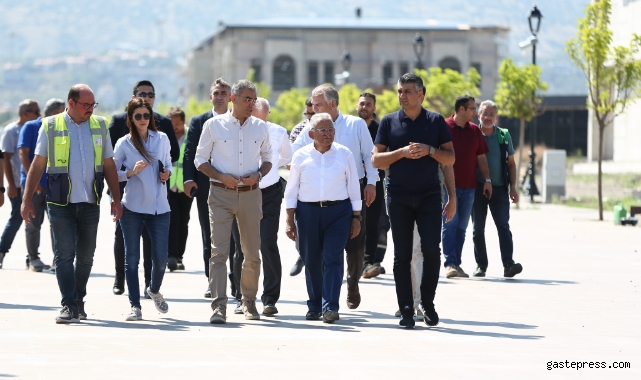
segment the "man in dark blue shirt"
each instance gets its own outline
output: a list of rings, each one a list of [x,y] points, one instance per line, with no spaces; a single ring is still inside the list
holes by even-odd
[[[385,116],[381,121],[376,138],[372,162],[375,168],[389,168],[387,187],[388,196],[387,201],[394,245],[394,276],[399,307],[401,314],[400,327],[414,328],[414,305],[412,292],[411,269],[414,224],[416,223],[420,237],[423,256],[423,274],[421,284],[421,301],[425,324],[435,327],[439,319],[433,305],[440,269],[440,245],[441,216],[454,210],[449,203],[442,210],[440,186],[438,171],[439,164],[449,166],[453,165],[455,160],[451,137],[444,119],[440,114],[425,110],[421,105],[424,98],[424,88],[422,79],[414,74],[405,74],[398,80],[398,99],[402,110]]]
[[[46,200],[47,178],[46,173],[43,173],[38,186],[32,197],[35,217],[30,217],[30,221],[25,228],[26,243],[30,266],[30,268],[38,268],[47,269],[49,266],[41,264],[39,249],[41,225],[43,224],[46,207]],[[20,184],[24,190],[27,174],[35,155],[35,150],[39,131],[42,125],[42,119],[39,117],[35,120],[25,123],[19,134],[17,147],[21,164],[20,171]],[[63,100],[54,98],[47,101],[44,111],[46,117],[58,114],[65,110],[65,103]]]

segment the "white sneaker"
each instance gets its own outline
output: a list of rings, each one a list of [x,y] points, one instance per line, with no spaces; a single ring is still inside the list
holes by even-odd
[[[164,299],[161,293],[152,293],[150,289],[151,288],[147,288],[147,293],[151,298],[154,302],[154,304],[157,310],[161,313],[167,313],[168,311],[168,305]]]
[[[133,306],[135,307],[131,307],[131,311],[129,315],[127,316],[126,321],[138,321],[142,320],[142,316],[141,309],[137,307]]]

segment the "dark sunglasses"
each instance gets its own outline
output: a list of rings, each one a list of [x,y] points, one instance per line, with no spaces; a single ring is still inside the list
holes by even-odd
[[[150,113],[146,113],[142,114],[138,113],[136,114],[134,114],[133,117],[136,121],[139,121],[143,119],[144,117],[144,120],[150,120],[151,116]]]
[[[141,92],[137,94],[138,97],[145,98],[150,98],[150,99],[155,97],[155,93],[153,92]]]

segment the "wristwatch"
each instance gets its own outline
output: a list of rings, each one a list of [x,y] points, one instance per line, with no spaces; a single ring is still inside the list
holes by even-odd
[[[433,156],[435,152],[435,148],[432,146],[430,146],[429,152],[429,156],[431,157]]]
[[[263,177],[260,171],[257,172],[259,177],[258,182],[259,182],[261,181]]]
[[[0,193],[3,193],[3,195],[6,191],[5,187],[0,187]]]
[[[490,178],[486,178],[488,179],[485,179],[486,184],[487,183],[491,183],[492,182]]]
[[[354,219],[357,219],[360,223],[362,220],[362,216],[360,215],[352,215],[353,220]]]

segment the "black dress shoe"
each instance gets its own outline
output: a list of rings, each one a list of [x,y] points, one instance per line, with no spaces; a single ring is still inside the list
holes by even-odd
[[[122,295],[124,292],[124,286],[125,278],[123,277],[116,277],[114,283],[113,287],[113,291],[114,295]]]
[[[290,271],[290,276],[295,276],[299,274],[300,274],[304,267],[304,263],[302,259],[299,256],[296,262],[293,266]]]
[[[326,323],[333,323],[341,318],[339,318],[339,313],[336,311],[331,310],[327,310],[323,315],[323,322]]]
[[[177,269],[177,259],[174,257],[169,257],[167,262],[167,266],[171,273]]]
[[[320,312],[308,311],[305,318],[307,320],[320,320],[322,315]]]
[[[522,265],[518,263],[514,263],[506,267],[504,267],[504,277],[511,278],[518,274],[522,272]]]

